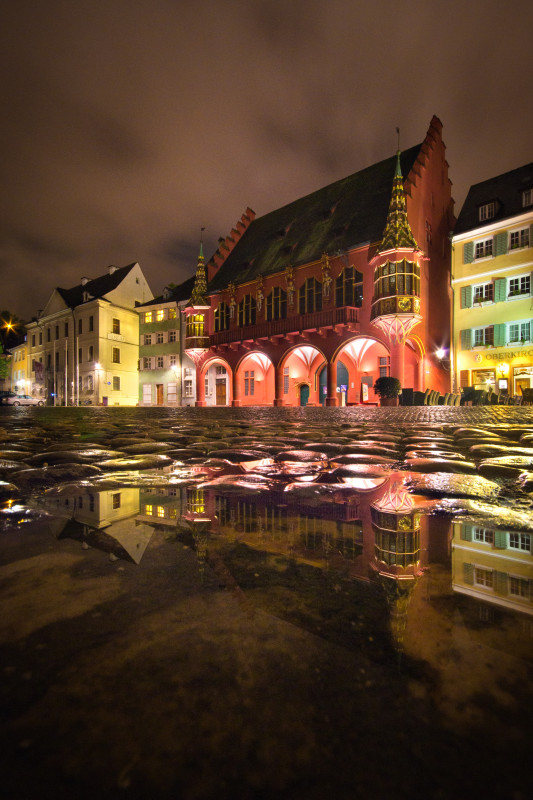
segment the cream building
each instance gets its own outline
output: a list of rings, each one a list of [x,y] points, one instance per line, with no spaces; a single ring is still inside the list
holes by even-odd
[[[49,405],[137,405],[138,397],[139,319],[135,308],[151,299],[153,295],[138,263],[120,268],[109,266],[107,274],[94,279],[83,278],[78,286],[67,290],[56,287],[40,315],[27,325],[28,364],[30,383],[30,394],[43,398]]]
[[[30,382],[28,374],[27,343],[24,342],[20,344],[9,348],[11,355],[11,387],[14,392],[18,394],[30,394]]]
[[[471,187],[457,221],[452,241],[452,284],[454,292],[453,351],[454,390],[468,386],[484,389],[491,387],[520,398],[523,389],[533,387],[533,163],[524,166]]]

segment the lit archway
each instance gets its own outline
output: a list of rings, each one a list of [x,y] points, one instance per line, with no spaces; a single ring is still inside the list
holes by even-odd
[[[201,378],[204,382],[205,390],[205,400],[206,406],[227,406],[231,404],[232,396],[232,371],[228,363],[220,358],[213,358],[204,365]]]
[[[319,374],[326,362],[325,356],[316,348],[310,345],[302,345],[294,348],[285,355],[278,367],[278,377],[282,391],[282,404],[291,406],[308,405],[320,405],[320,393]]]
[[[240,406],[251,405],[272,405],[275,391],[275,369],[269,357],[262,352],[251,352],[243,357],[237,366],[235,374],[233,403]]]

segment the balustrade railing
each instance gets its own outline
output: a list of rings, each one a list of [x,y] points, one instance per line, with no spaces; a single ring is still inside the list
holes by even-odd
[[[213,346],[240,341],[247,341],[299,333],[306,331],[342,325],[358,323],[358,308],[345,306],[337,308],[307,313],[283,319],[262,322],[251,325],[233,328],[215,333],[210,336],[210,345]]]

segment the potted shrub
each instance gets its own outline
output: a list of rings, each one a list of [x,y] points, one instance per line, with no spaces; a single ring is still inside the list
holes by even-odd
[[[380,406],[394,406],[398,405],[398,399],[401,389],[401,384],[398,378],[392,377],[380,377],[375,382],[373,388],[380,398]]]

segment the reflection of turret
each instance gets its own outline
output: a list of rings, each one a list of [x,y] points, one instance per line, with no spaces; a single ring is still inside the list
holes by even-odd
[[[392,483],[381,497],[371,505],[372,526],[374,531],[376,559],[372,566],[376,573],[376,578],[385,596],[390,612],[390,626],[392,635],[398,651],[402,651],[407,619],[407,612],[415,585],[422,572],[420,568],[420,514],[415,508],[414,499],[400,483]]]
[[[420,513],[416,510],[413,496],[399,483],[392,483],[381,497],[371,505],[371,515],[375,538],[376,568],[381,573],[400,578],[413,577],[420,575],[419,563],[420,559]]]

